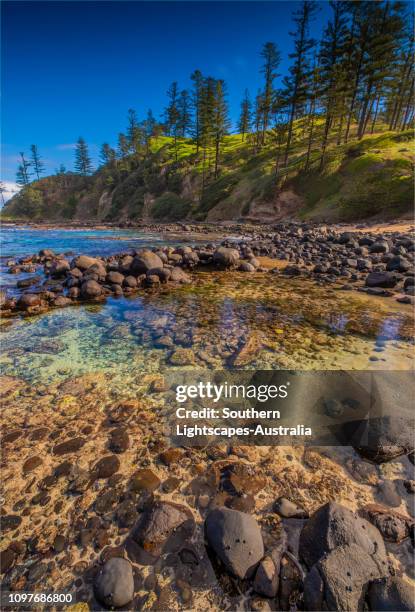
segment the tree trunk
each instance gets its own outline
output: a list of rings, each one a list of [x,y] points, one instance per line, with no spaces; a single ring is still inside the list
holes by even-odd
[[[380,100],[381,96],[379,92],[378,98],[377,96],[375,111],[374,116],[372,123],[371,130],[371,134],[375,133],[374,132],[375,125],[377,118],[379,107]]]

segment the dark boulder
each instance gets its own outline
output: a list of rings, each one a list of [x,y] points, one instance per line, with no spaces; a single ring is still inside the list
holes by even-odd
[[[379,567],[386,567],[386,550],[381,534],[376,527],[347,508],[333,502],[329,502],[317,510],[310,518],[301,531],[299,552],[306,565],[310,568],[324,556],[340,546],[356,544],[365,552],[372,557]]]
[[[402,612],[406,611],[410,612],[414,610],[415,594],[414,586],[399,576],[391,576],[382,580],[375,581],[370,584],[368,590],[368,601],[371,610],[375,610],[379,612]]]
[[[167,501],[157,501],[147,508],[139,520],[133,532],[132,536],[135,542],[146,552],[155,557],[159,556],[172,539],[177,539],[180,544],[192,534],[195,527],[195,523],[192,515],[189,509],[184,506]]]
[[[392,288],[398,283],[398,279],[394,273],[390,272],[378,272],[374,271],[369,274],[366,278],[365,283],[367,287],[371,287]]]
[[[220,507],[211,511],[208,515],[205,522],[205,532],[207,543],[231,574],[242,579],[252,576],[264,553],[264,546],[260,528],[257,522],[251,515],[224,507]]]

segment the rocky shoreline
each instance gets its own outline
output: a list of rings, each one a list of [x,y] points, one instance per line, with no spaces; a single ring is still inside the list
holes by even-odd
[[[3,292],[1,296],[1,308],[3,316],[12,316],[19,312],[30,315],[45,312],[50,308],[69,306],[84,301],[102,301],[108,296],[130,295],[147,288],[153,289],[164,285],[189,284],[193,282],[192,271],[213,269],[247,273],[266,272],[272,274],[270,282],[275,282],[275,275],[281,273],[289,277],[303,276],[325,284],[335,284],[344,290],[356,289],[372,295],[394,297],[400,303],[413,304],[415,292],[414,282],[415,272],[414,264],[415,238],[411,233],[372,234],[363,231],[338,233],[325,226],[312,226],[293,224],[278,224],[268,229],[221,241],[220,246],[214,243],[145,249],[108,257],[94,257],[79,255],[72,258],[43,248],[38,254],[6,262],[10,274],[34,274],[17,281],[18,295],[10,296]],[[263,268],[260,260],[265,257],[269,264]]]
[[[137,398],[113,399],[106,376],[93,374],[43,388],[32,388],[19,379],[2,377],[3,458],[4,504],[2,519],[3,541],[1,556],[2,591],[38,591],[71,592],[81,611],[119,608],[127,610],[277,610],[412,610],[415,577],[413,573],[414,517],[413,445],[408,434],[393,440],[377,430],[377,451],[368,462],[366,447],[355,450],[350,448],[252,447],[236,444],[189,448],[169,446],[161,427],[166,408],[166,382],[161,375],[144,375]]]

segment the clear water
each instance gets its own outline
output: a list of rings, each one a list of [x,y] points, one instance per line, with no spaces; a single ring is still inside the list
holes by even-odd
[[[143,375],[172,367],[172,355],[176,349],[190,350],[189,368],[325,369],[412,369],[412,310],[394,302],[318,286],[303,279],[289,279],[267,273],[251,275],[241,273],[197,272],[191,285],[142,291],[132,298],[109,298],[105,304],[74,306],[35,317],[6,320],[2,325],[0,368],[3,374],[20,377],[37,385],[47,385],[76,376],[93,373],[105,373],[115,394],[135,391]],[[75,253],[108,254],[127,250],[132,247],[167,243],[161,235],[142,235],[132,231],[98,230],[42,230],[7,228],[2,234],[3,248],[9,257],[36,252],[43,247],[62,252],[71,250]],[[128,240],[111,240],[120,236]],[[181,242],[177,237],[168,242]]]
[[[154,233],[145,233],[134,230],[92,229],[49,229],[35,228],[28,226],[3,226],[0,232],[0,282],[2,287],[12,292],[17,281],[31,275],[23,273],[16,275],[8,274],[6,263],[11,260],[16,261],[22,257],[38,253],[42,249],[50,249],[57,254],[77,255],[81,253],[95,256],[99,255],[104,256],[146,247],[169,244],[176,245],[181,241],[176,237]]]

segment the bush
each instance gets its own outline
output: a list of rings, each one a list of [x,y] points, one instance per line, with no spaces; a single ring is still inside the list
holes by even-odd
[[[153,205],[151,212],[152,216],[156,219],[170,221],[176,221],[185,218],[191,210],[192,204],[190,200],[186,200],[171,192],[168,192],[157,198]]]

